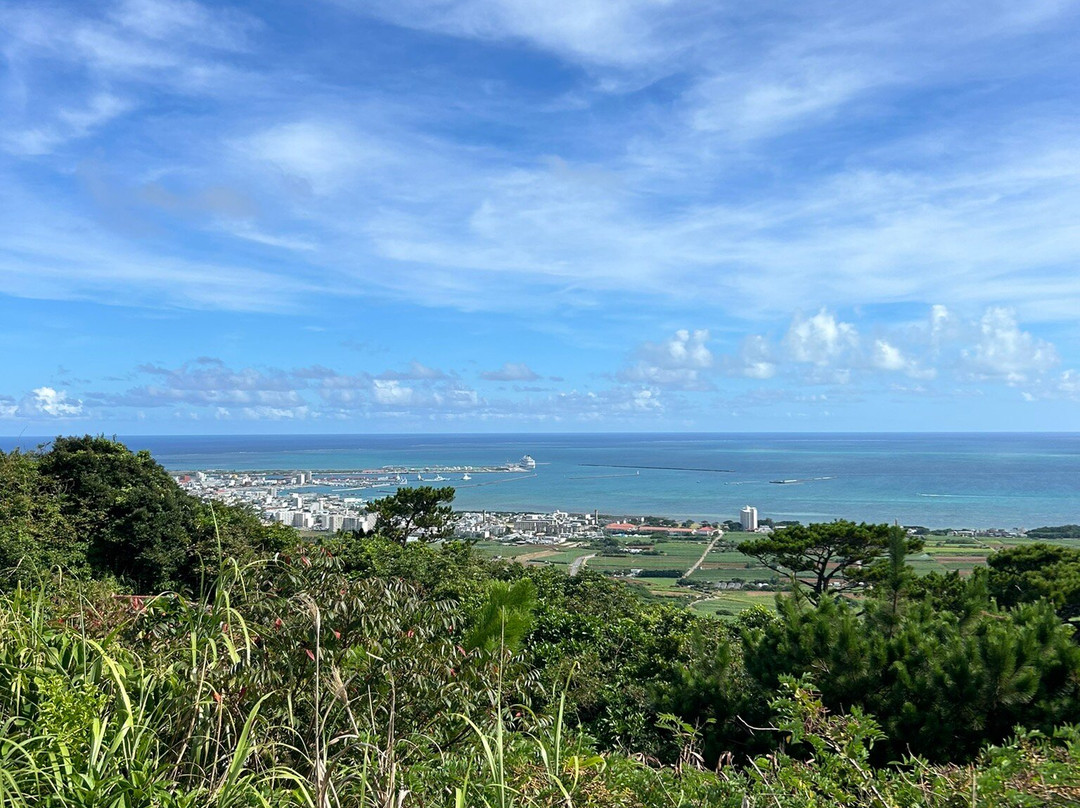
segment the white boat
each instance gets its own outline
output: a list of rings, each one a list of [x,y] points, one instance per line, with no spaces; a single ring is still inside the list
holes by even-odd
[[[519,462],[519,466],[524,469],[529,470],[534,470],[536,467],[536,462],[531,456],[527,454],[523,456]]]
[[[462,478],[463,481],[468,481],[472,479],[471,475],[467,473],[465,473]]]

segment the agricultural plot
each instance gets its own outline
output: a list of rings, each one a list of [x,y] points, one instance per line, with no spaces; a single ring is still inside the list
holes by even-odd
[[[771,592],[747,591],[726,591],[707,599],[695,601],[690,608],[698,614],[722,617],[732,617],[753,606],[763,606],[771,611],[775,611],[775,593]]]
[[[780,579],[779,575],[773,571],[759,566],[748,568],[744,565],[716,567],[704,566],[695,571],[690,580],[696,583],[706,583],[737,580],[748,581],[765,581],[774,582]]]
[[[683,586],[679,586],[676,579],[664,578],[633,578],[627,580],[627,584],[642,591],[646,596],[673,603],[684,602],[688,604],[694,599],[699,597],[698,593]]]
[[[658,555],[640,553],[602,556],[597,549],[585,545],[566,548],[535,545],[510,545],[497,542],[476,542],[477,549],[486,554],[530,563],[549,564],[565,568],[582,556],[597,554],[586,563],[589,570],[623,578],[647,597],[691,603],[695,612],[722,616],[735,614],[752,605],[758,604],[773,608],[774,593],[770,591],[746,590],[718,590],[703,599],[700,592],[679,584],[678,572],[684,572],[698,561],[709,542],[676,539],[655,543]],[[958,571],[962,575],[968,575],[977,567],[985,565],[989,556],[1002,549],[1031,542],[1022,538],[996,538],[927,536],[922,552],[909,556],[908,563],[917,575]],[[726,544],[711,551],[689,580],[698,586],[736,581],[782,583],[782,576]],[[1051,543],[1080,548],[1080,539],[1061,539]],[[631,569],[644,571],[643,577],[629,577]],[[651,577],[650,572],[670,572],[671,576]]]
[[[519,545],[490,541],[477,541],[473,547],[479,551],[490,557],[515,558],[533,555],[548,549],[542,546],[532,545]]]

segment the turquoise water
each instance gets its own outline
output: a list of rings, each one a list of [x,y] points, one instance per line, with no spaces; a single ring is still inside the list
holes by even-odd
[[[148,449],[168,469],[361,469],[392,465],[497,465],[530,454],[538,463],[535,476],[478,477],[468,483],[448,474],[457,491],[456,506],[462,509],[599,511],[619,515],[663,515],[681,518],[737,519],[742,505],[756,505],[761,517],[818,521],[842,518],[944,527],[1029,527],[1080,522],[1080,434],[1063,434],[774,434],[372,435],[135,437],[123,440],[133,449]],[[2,448],[37,446],[41,439],[0,439]],[[806,481],[787,485],[769,483],[779,478]]]

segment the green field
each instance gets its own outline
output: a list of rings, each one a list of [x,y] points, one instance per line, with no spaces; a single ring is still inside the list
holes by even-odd
[[[753,606],[763,606],[771,611],[775,610],[775,592],[741,591],[726,591],[707,599],[695,602],[690,606],[694,612],[705,615],[724,617],[733,616],[744,610]]]
[[[478,541],[474,547],[488,556],[519,560],[528,563],[566,567],[579,557],[597,554],[587,562],[588,569],[610,575],[628,576],[631,570],[687,570],[696,563],[708,545],[708,541],[675,539],[655,543],[659,555],[633,554],[602,556],[598,550],[584,544],[573,546],[516,545],[490,541]],[[958,572],[965,576],[977,567],[985,565],[988,557],[997,550],[1028,543],[1024,538],[995,538],[926,536],[924,550],[909,557],[908,563],[917,574]],[[783,577],[749,557],[722,543],[709,553],[701,567],[689,579],[694,584],[701,585],[734,580],[779,582]],[[705,614],[733,615],[755,603],[773,607],[774,592],[724,590],[693,603],[693,611]],[[627,578],[627,582],[655,598],[691,601],[702,596],[701,592],[679,585],[677,578]],[[1051,543],[1080,548],[1080,539],[1061,539]]]

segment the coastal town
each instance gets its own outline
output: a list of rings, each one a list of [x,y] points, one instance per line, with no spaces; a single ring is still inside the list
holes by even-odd
[[[375,527],[375,515],[366,508],[370,501],[394,493],[398,488],[413,485],[446,485],[497,474],[523,475],[534,473],[535,461],[527,455],[514,463],[492,466],[391,466],[359,471],[272,470],[268,471],[217,470],[174,472],[173,477],[184,490],[200,498],[245,506],[255,511],[264,521],[283,524],[308,533],[369,532]],[[652,517],[616,517],[596,511],[589,513],[572,513],[558,509],[543,513],[523,511],[466,511],[455,514],[455,535],[463,538],[529,545],[562,545],[569,542],[590,542],[606,537],[646,539],[651,535],[694,540],[708,539],[728,531],[768,533],[774,529],[772,520],[760,520],[757,508],[747,505],[730,521],[716,524],[674,521]],[[953,529],[944,532],[951,537],[1009,538],[1023,536],[1023,531],[990,528],[981,530]]]
[[[448,473],[468,480],[474,475],[501,473],[530,473],[535,463],[527,456],[514,465],[486,467],[453,466],[414,468],[392,467],[356,472],[270,471],[198,471],[173,473],[181,488],[201,498],[250,507],[266,522],[282,523],[306,532],[372,531],[376,517],[366,509],[370,501],[393,493],[397,488],[415,484],[449,484]],[[523,512],[465,511],[456,515],[455,534],[463,538],[538,545],[560,545],[569,542],[592,541],[607,536],[647,536],[660,534],[696,539],[710,538],[721,533],[721,527],[707,524],[655,524],[644,517],[618,518],[594,512],[577,515],[556,509],[548,513]],[[741,529],[769,531],[770,527],[758,525],[756,509],[747,507],[741,515]]]

